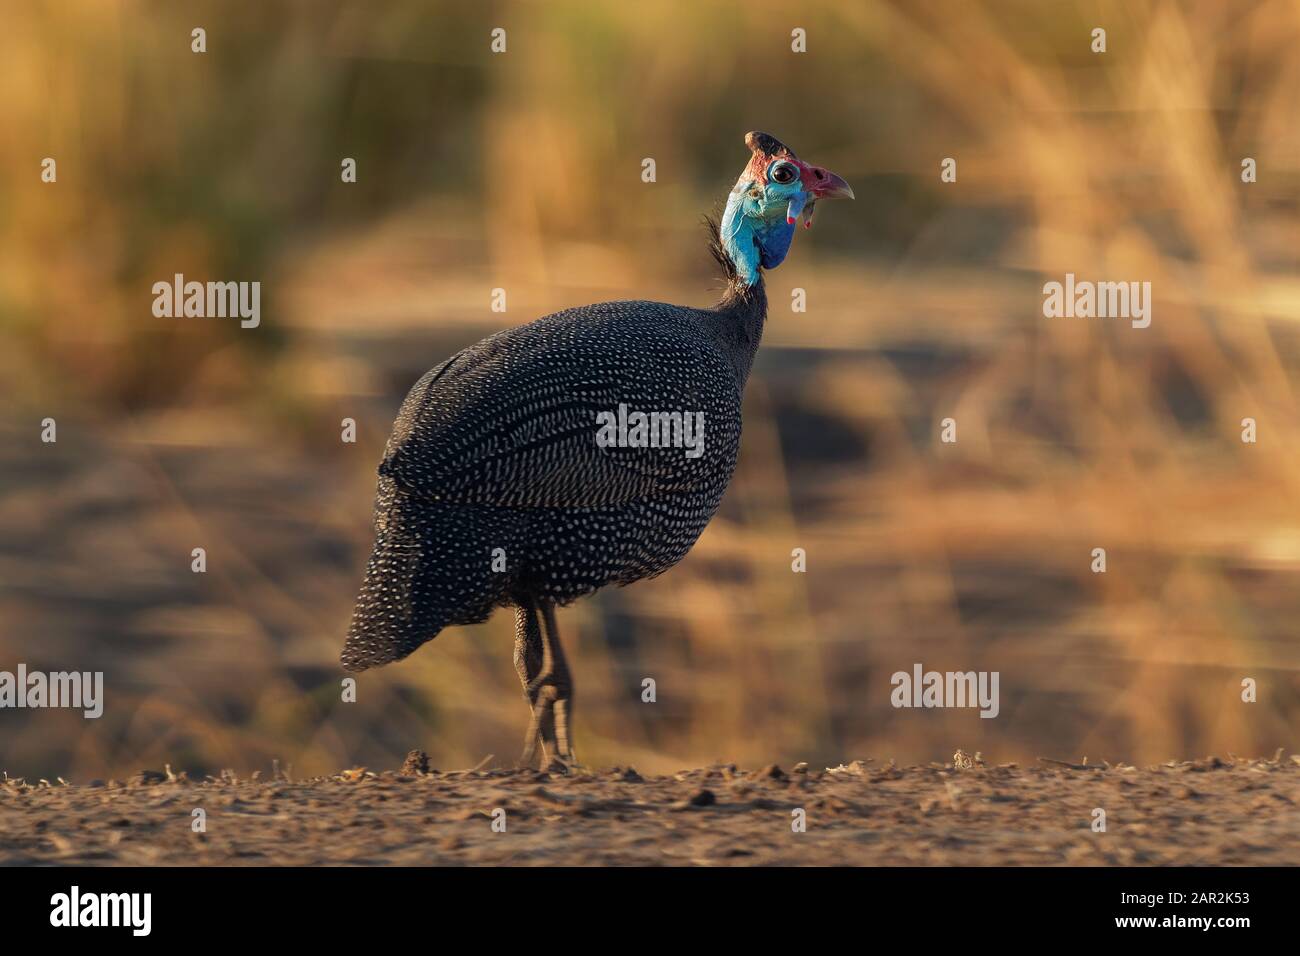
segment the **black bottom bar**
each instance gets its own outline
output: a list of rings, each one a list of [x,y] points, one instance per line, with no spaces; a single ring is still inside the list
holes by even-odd
[[[604,928],[663,943],[695,937],[710,926],[733,944],[748,936],[769,944],[787,935],[810,942],[822,933],[853,932],[840,941],[950,936],[955,946],[1012,932],[1043,930],[1081,939],[1110,934],[1152,938],[1195,935],[1229,944],[1236,934],[1288,928],[1294,906],[1294,869],[554,869],[273,869],[267,868],[101,869],[81,868],[0,869],[6,944],[32,937],[120,940],[128,946],[146,940],[177,942],[262,939],[338,944],[400,934],[435,942],[443,932],[468,933],[490,945],[492,940],[566,931],[613,944],[619,937],[590,934]],[[147,936],[135,934],[146,925],[143,896],[103,898],[100,894],[148,894]],[[69,925],[116,919],[118,926]]]

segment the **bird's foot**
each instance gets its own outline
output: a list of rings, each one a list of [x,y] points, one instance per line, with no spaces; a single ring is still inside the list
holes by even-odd
[[[566,760],[557,756],[551,756],[544,763],[541,769],[545,772],[558,775],[567,775],[571,774],[576,770],[578,766],[575,761],[570,760]]]
[[[556,772],[566,772],[576,765],[569,730],[572,688],[565,675],[543,674],[530,682],[525,691],[533,709],[529,727],[526,733],[524,749],[520,759],[520,767],[533,767],[540,744],[541,756],[541,769]]]

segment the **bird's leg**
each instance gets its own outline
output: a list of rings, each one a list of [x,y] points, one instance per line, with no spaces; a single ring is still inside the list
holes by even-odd
[[[571,731],[573,688],[573,682],[562,647],[553,602],[547,601],[542,604],[543,628],[543,663],[542,674],[536,680],[548,680],[547,686],[554,690],[553,711],[553,723],[554,745],[551,752],[570,765],[576,762],[572,745]]]
[[[521,602],[517,608],[514,662],[531,714],[529,727],[526,735],[523,754],[520,760],[520,766],[527,767],[533,764],[540,733],[535,702],[536,694],[529,688],[541,672],[544,654],[542,635],[536,608],[529,602]]]
[[[541,604],[542,625],[541,632],[541,665],[526,685],[526,694],[532,706],[533,716],[526,738],[522,764],[531,765],[538,738],[543,748],[542,768],[547,769],[557,764],[561,767],[571,766],[574,762],[570,731],[572,708],[573,686],[559,637],[553,603],[544,600]],[[525,627],[525,645],[530,629],[536,624]]]

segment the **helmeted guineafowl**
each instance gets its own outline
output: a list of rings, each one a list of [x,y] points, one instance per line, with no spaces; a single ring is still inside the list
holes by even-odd
[[[531,764],[538,741],[552,761],[572,762],[571,707],[573,684],[558,636],[554,609],[609,584],[626,584],[664,572],[686,555],[718,508],[736,465],[741,431],[741,397],[762,333],[767,303],[760,268],[774,268],[786,257],[800,211],[809,219],[816,199],[853,196],[844,179],[803,161],[773,137],[753,131],[744,138],[753,155],[729,196],[712,248],[729,281],[720,304],[708,310],[644,301],[611,302],[567,310],[496,334],[462,351],[425,374],[405,398],[380,465],[374,516],[376,540],[340,660],[352,672],[404,658],[448,626],[483,622],[499,605],[517,608],[515,664],[533,713],[521,762]]]

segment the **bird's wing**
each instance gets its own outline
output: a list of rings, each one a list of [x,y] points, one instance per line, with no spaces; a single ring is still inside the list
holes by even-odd
[[[712,345],[671,330],[591,316],[575,322],[566,314],[501,333],[465,350],[424,376],[410,392],[400,412],[379,471],[408,492],[447,501],[504,506],[563,508],[609,507],[667,492],[709,487],[720,468],[731,473],[739,443],[739,391],[731,368]],[[650,447],[607,443],[617,435],[620,404],[629,412],[656,413],[691,415],[696,430],[676,435],[700,438],[701,453],[692,456],[687,447]],[[615,418],[614,430],[598,441],[602,412]]]

